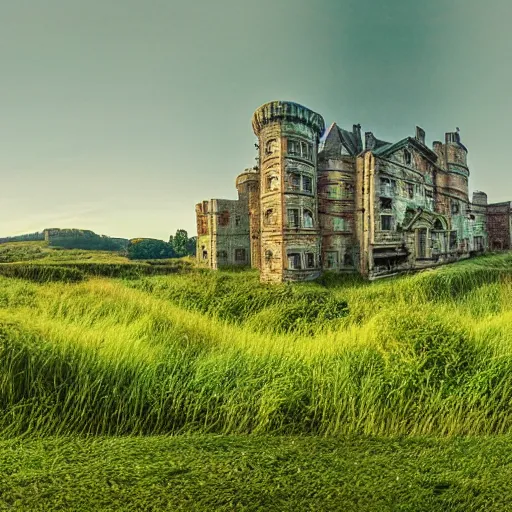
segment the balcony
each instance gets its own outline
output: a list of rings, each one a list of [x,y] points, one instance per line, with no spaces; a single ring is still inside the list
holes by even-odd
[[[380,244],[399,245],[404,243],[404,234],[399,232],[383,231],[375,231],[374,242],[376,244]]]

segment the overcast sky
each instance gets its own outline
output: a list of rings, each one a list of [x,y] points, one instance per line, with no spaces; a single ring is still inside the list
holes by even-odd
[[[512,169],[509,162],[512,76],[511,0],[307,0],[0,0],[0,237],[56,227],[78,227],[113,236],[167,238],[180,227],[195,235],[194,203],[214,197],[236,198],[235,176],[255,163],[255,137],[251,128],[251,115],[259,105],[275,99],[296,101],[322,114],[328,126],[333,121],[348,129],[357,123],[383,140],[394,141],[413,134],[416,124],[426,129],[428,144],[459,126],[463,143],[469,148],[470,190],[486,190],[490,201],[512,200]]]

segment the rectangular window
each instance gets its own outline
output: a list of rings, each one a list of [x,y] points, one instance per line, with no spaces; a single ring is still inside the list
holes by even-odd
[[[390,198],[384,197],[380,197],[380,209],[383,210],[391,210],[392,208],[392,199]]]
[[[301,257],[300,253],[289,253],[287,254],[288,260],[288,269],[294,270],[299,269],[301,269]]]
[[[453,250],[457,249],[457,232],[455,231],[451,231],[450,234],[450,250]]]
[[[303,191],[311,193],[312,191],[312,179],[308,176],[303,175],[302,178],[302,185],[303,183],[302,189]]]
[[[246,253],[245,249],[242,249],[238,248],[240,249],[235,249],[235,261],[238,262],[245,262],[246,260]]]
[[[300,156],[300,143],[297,141],[288,139],[287,152],[290,155],[296,156]]]
[[[301,187],[301,178],[300,174],[296,173],[289,173],[288,177],[289,185],[289,189],[295,191],[299,191]]]
[[[395,182],[394,181],[389,179],[390,178],[380,178],[380,194],[386,196],[392,196],[394,193],[394,186]]]
[[[328,185],[326,189],[328,197],[334,199],[341,199],[341,190],[340,186],[336,185]]]
[[[414,197],[414,185],[409,183],[406,184],[407,195],[409,199],[413,199]]]
[[[334,217],[333,222],[333,227],[334,231],[344,231],[348,229],[348,227],[346,219],[338,217]]]
[[[390,231],[394,229],[394,217],[390,215],[381,215],[381,230],[384,231]]]
[[[314,253],[305,253],[306,268],[315,268],[315,257]]]
[[[338,268],[338,252],[327,252],[326,254],[327,268],[329,269],[333,269]]]
[[[220,259],[224,260],[227,259],[227,251],[223,250],[219,250],[221,251],[217,251],[217,258]]]
[[[299,227],[299,210],[297,209],[288,209],[287,212],[287,221],[288,227]]]

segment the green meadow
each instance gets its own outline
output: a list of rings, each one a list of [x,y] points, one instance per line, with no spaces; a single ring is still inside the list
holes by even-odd
[[[136,268],[122,257],[88,251],[54,251],[37,242],[0,245],[0,346],[0,510],[289,510],[399,510],[468,510],[507,510],[512,497],[504,482],[511,473],[512,453],[508,442],[512,429],[512,253],[490,255],[411,275],[368,283],[356,277],[328,275],[311,284],[261,286],[254,270],[211,272],[195,268],[191,262],[142,263]],[[76,475],[69,483],[51,473]],[[87,476],[88,485],[71,486]],[[243,494],[233,502],[236,488]],[[321,490],[314,492],[315,477]]]

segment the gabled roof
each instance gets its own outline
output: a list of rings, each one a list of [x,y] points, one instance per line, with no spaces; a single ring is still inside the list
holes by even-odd
[[[424,145],[420,143],[417,139],[411,137],[407,137],[392,144],[388,143],[385,145],[372,149],[372,151],[375,155],[383,157],[387,157],[394,153],[400,149],[408,146],[412,146],[426,157],[433,162],[436,162],[438,157],[437,154]]]
[[[360,134],[354,126],[354,132],[350,132],[339,127],[336,123],[332,123],[323,136],[321,142],[320,152],[323,152],[324,156],[341,156],[343,147],[349,155],[354,156],[361,152],[363,149]]]

